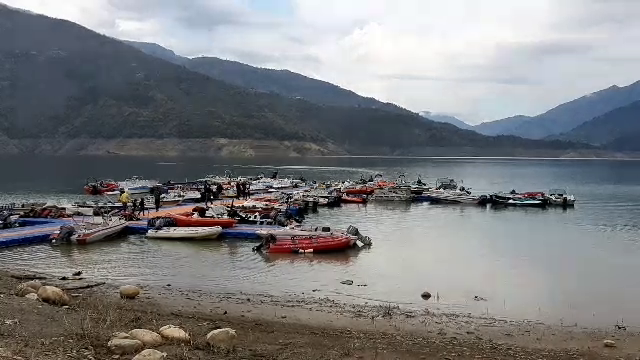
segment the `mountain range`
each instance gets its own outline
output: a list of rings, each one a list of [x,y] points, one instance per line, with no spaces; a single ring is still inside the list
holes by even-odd
[[[604,115],[611,111],[628,105],[635,101],[640,100],[640,81],[634,83],[624,87],[614,86],[586,95],[558,106],[544,113],[533,117],[517,116],[490,122],[483,123],[474,127],[474,130],[486,135],[495,135],[502,134],[519,136],[534,139],[553,138],[582,139],[578,136],[558,136],[561,134],[568,133],[593,119]]]
[[[438,122],[447,123],[451,124],[459,128],[468,130],[472,130],[473,126],[468,124],[465,122],[453,116],[444,114],[439,114],[428,111],[422,111],[418,114],[427,119]]]
[[[284,70],[264,69],[217,58],[184,58],[153,44],[128,43],[102,35],[71,22],[26,12],[0,5],[0,32],[5,40],[0,42],[0,140],[0,150],[11,152],[81,153],[93,151],[136,153],[147,151],[173,154],[186,153],[209,154],[213,146],[223,154],[255,154],[258,148],[277,147],[288,154],[432,154],[429,149],[464,149],[464,155],[472,155],[478,150],[506,155],[522,155],[521,151],[556,151],[555,155],[593,148],[587,145],[561,141],[534,141],[511,136],[489,137],[448,124],[431,121],[403,108],[359,95],[343,88]]]

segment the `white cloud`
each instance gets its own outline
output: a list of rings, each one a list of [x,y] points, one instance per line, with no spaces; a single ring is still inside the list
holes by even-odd
[[[115,37],[156,42],[186,56],[209,55],[233,59],[254,65],[288,69],[335,83],[363,94],[398,103],[413,110],[427,110],[460,114],[475,122],[523,113],[536,114],[567,100],[616,84],[623,85],[638,80],[635,68],[640,55],[640,48],[632,46],[640,36],[640,5],[635,0],[524,0],[520,1],[502,0],[468,1],[464,0],[275,0],[272,14],[263,0],[259,10],[248,0],[4,0],[10,5],[70,20]]]

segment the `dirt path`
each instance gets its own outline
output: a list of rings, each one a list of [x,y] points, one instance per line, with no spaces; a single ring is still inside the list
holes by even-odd
[[[169,288],[155,289],[147,288],[138,299],[130,301],[119,300],[115,286],[105,285],[89,289],[67,291],[77,295],[69,308],[57,307],[13,295],[13,289],[22,281],[12,278],[8,272],[0,272],[0,359],[113,359],[106,346],[112,332],[143,328],[157,331],[162,326],[170,324],[182,327],[191,334],[193,343],[188,345],[164,345],[156,349],[168,353],[168,359],[452,359],[635,359],[640,353],[640,336],[629,331],[609,331],[555,328],[541,324],[466,317],[457,315],[407,312],[392,306],[361,306],[341,304],[327,299],[307,298],[286,299],[261,295],[215,294]],[[204,335],[214,328],[234,328],[238,334],[238,343],[235,351],[227,352],[211,349],[204,341]],[[616,348],[603,348],[603,339],[616,340]],[[60,285],[60,281],[46,279],[42,281]],[[121,359],[130,359],[134,356],[122,356]]]

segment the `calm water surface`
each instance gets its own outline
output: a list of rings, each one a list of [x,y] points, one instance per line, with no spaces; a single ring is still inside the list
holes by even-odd
[[[268,256],[251,253],[252,242],[224,241],[189,243],[150,241],[139,235],[85,247],[52,247],[45,245],[0,250],[0,267],[26,267],[65,275],[72,269],[83,269],[86,274],[115,280],[201,288],[217,291],[240,291],[277,294],[302,293],[332,296],[351,301],[390,301],[413,307],[435,307],[448,311],[457,311],[585,325],[611,325],[622,319],[627,324],[640,326],[640,245],[638,241],[640,221],[640,163],[633,161],[585,160],[433,159],[348,158],[274,159],[159,159],[116,157],[75,157],[71,158],[3,158],[4,169],[13,169],[0,175],[0,203],[43,199],[62,202],[82,198],[81,189],[86,177],[123,179],[132,175],[175,181],[198,178],[208,174],[223,174],[227,168],[240,175],[251,175],[279,168],[282,175],[291,174],[318,180],[356,178],[380,172],[392,179],[404,172],[411,181],[419,174],[431,183],[436,177],[449,176],[464,180],[464,185],[479,193],[516,189],[526,191],[563,187],[578,198],[576,209],[488,209],[472,206],[372,203],[365,206],[349,204],[337,209],[324,209],[307,217],[307,223],[343,227],[352,224],[374,239],[374,247],[363,252],[320,256]],[[426,303],[419,296],[424,289],[440,295],[440,304]],[[340,285],[343,279],[352,279],[363,287]],[[473,302],[474,295],[488,298],[486,302]]]

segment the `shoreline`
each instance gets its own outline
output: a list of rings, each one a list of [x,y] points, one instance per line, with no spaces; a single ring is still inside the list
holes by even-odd
[[[65,322],[79,320],[86,308],[96,301],[102,302],[105,309],[115,307],[117,313],[132,313],[139,317],[140,327],[153,329],[174,322],[194,333],[212,331],[197,324],[213,323],[238,330],[238,349],[224,358],[247,358],[247,352],[256,347],[269,349],[263,358],[297,359],[301,358],[370,359],[400,358],[407,359],[455,358],[466,359],[482,358],[561,359],[631,358],[640,349],[640,333],[630,330],[601,329],[550,325],[539,322],[511,320],[452,313],[439,313],[426,308],[422,310],[407,310],[392,304],[381,305],[349,304],[326,297],[298,296],[273,296],[261,294],[232,293],[176,288],[172,286],[150,286],[139,284],[143,292],[137,300],[122,302],[117,295],[117,283],[108,283],[87,289],[69,291],[81,294],[69,309],[63,309],[26,299],[12,295],[13,290],[21,281],[13,278],[26,272],[15,270],[0,270],[0,313],[19,321],[20,331],[0,321],[0,348],[11,349],[10,340],[19,333],[31,338],[39,338],[58,328],[57,337],[66,331],[63,326],[56,326],[56,316],[63,316]],[[293,337],[301,337],[301,341],[322,343],[326,340],[341,349],[335,356],[318,357],[320,349],[315,346],[303,349],[289,339]],[[132,330],[119,328],[114,324],[114,328],[104,329],[101,340],[91,345],[97,359],[107,353],[105,336],[114,332]],[[45,313],[53,322],[43,334],[42,323],[29,314],[33,310]],[[48,277],[41,282],[61,286],[67,284],[78,286],[78,281],[61,281],[49,275],[35,274]],[[182,357],[186,359],[208,359],[206,351],[195,346],[193,353],[205,351],[201,356]],[[615,340],[616,348],[603,348],[604,339]],[[167,348],[165,352],[170,353],[177,349]],[[12,350],[15,356],[27,357]]]

